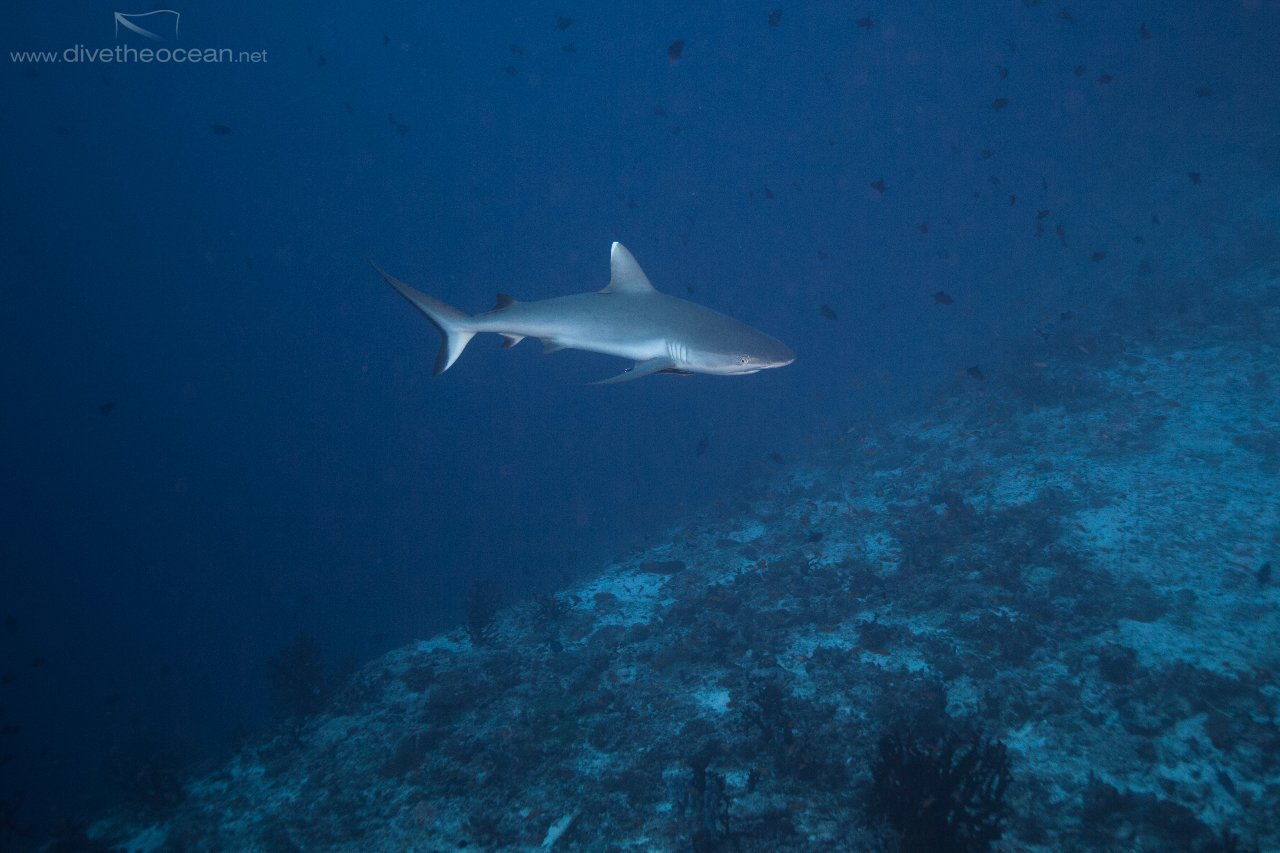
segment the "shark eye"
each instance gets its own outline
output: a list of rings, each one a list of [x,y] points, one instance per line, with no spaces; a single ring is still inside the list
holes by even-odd
[[[740,355],[736,358],[739,365],[745,365],[748,360],[746,355]]]

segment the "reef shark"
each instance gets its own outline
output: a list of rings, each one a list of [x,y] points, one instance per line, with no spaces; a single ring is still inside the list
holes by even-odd
[[[656,290],[629,251],[616,241],[611,248],[611,279],[603,290],[523,303],[500,293],[495,307],[486,313],[471,316],[401,282],[370,262],[378,273],[436,326],[443,338],[433,370],[437,376],[453,364],[476,333],[496,333],[504,337],[504,348],[510,348],[528,336],[540,339],[545,352],[574,349],[633,359],[636,364],[622,374],[593,384],[610,384],[658,373],[732,375],[748,374],[793,363],[796,355],[781,341],[716,311]]]

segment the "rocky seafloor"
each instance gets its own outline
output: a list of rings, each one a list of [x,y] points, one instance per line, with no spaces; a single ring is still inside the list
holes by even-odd
[[[1280,580],[1270,572],[1280,555],[1280,269],[1240,271],[1229,288],[1124,332],[1059,320],[1009,351],[1001,365],[921,416],[849,434],[820,458],[780,468],[750,491],[671,532],[669,541],[626,558],[568,589],[491,613],[479,602],[466,629],[400,649],[364,667],[321,713],[245,749],[217,771],[186,783],[180,803],[161,811],[120,810],[89,829],[98,842],[129,850],[982,850],[1280,850]]]

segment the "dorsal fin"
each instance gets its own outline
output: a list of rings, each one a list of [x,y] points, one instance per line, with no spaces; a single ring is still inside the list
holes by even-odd
[[[489,311],[491,312],[499,310],[513,304],[517,304],[517,300],[507,294],[499,293],[496,297],[496,301],[494,307]]]
[[[609,284],[600,292],[607,293],[624,293],[635,294],[656,292],[654,288],[630,252],[620,242],[613,242],[611,252],[611,278]]]

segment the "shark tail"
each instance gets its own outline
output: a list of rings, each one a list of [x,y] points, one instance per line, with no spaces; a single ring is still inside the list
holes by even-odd
[[[443,336],[434,367],[434,375],[440,375],[454,363],[476,333],[471,327],[472,318],[465,313],[394,278],[370,261],[372,267],[393,287],[432,322]]]

